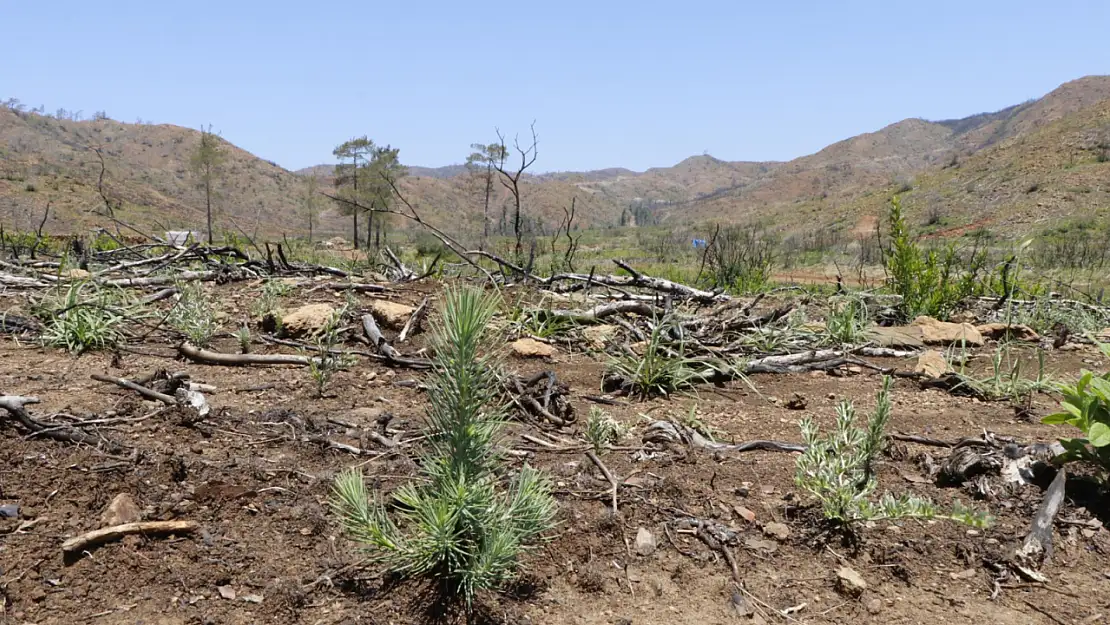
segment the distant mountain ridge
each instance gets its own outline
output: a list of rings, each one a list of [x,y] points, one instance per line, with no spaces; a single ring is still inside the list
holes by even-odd
[[[551,230],[574,200],[579,226],[615,226],[634,205],[650,207],[655,221],[680,224],[714,221],[760,221],[788,230],[834,226],[844,228],[878,210],[894,190],[905,190],[910,207],[917,206],[928,192],[936,195],[928,209],[950,213],[952,221],[968,221],[985,211],[993,215],[1031,210],[1025,200],[1010,191],[1015,179],[993,174],[1003,170],[1043,177],[1050,189],[1056,180],[1072,189],[1091,187],[1091,193],[1060,193],[1050,201],[1056,219],[1087,214],[1098,201],[1105,186],[1092,181],[1107,172],[1103,162],[1086,163],[1084,147],[1110,128],[1104,114],[1110,100],[1110,76],[1090,76],[1066,83],[1042,97],[993,112],[940,121],[912,118],[829,145],[818,152],[785,162],[729,162],[706,155],[689,157],[672,166],[638,172],[618,167],[582,172],[548,172],[524,177],[525,209],[541,230]],[[0,108],[0,220],[17,228],[33,227],[48,202],[52,212],[46,227],[59,231],[102,223],[91,211],[104,203],[97,188],[100,165],[94,147],[101,149],[107,167],[104,186],[111,200],[120,204],[120,217],[149,228],[196,228],[202,221],[200,194],[188,171],[188,160],[198,132],[173,125],[126,124],[110,120],[77,122]],[[228,157],[218,209],[225,228],[272,235],[299,234],[306,228],[300,195],[305,174],[330,179],[334,165],[319,165],[292,173],[227,143]],[[470,236],[482,229],[484,195],[461,164],[438,167],[412,166],[400,189],[425,218]],[[324,234],[345,234],[347,220],[330,207],[316,230]],[[488,218],[496,224],[510,199],[507,190],[496,184]],[[987,168],[975,182],[956,175],[972,166]],[[1021,217],[1000,220],[1006,227],[1023,228],[1037,224]]]

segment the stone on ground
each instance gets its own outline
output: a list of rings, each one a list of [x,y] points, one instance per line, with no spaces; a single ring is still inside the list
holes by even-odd
[[[975,327],[966,323],[954,323],[944,322],[928,316],[920,316],[912,322],[911,326],[919,328],[921,332],[921,339],[927,345],[938,345],[947,346],[955,344],[964,344],[977,347],[984,344],[983,337]]]
[[[415,309],[405,304],[384,300],[374,300],[370,303],[369,308],[375,319],[381,325],[396,331],[401,330],[408,321]]]
[[[141,511],[128,493],[120,493],[114,498],[101,515],[101,522],[102,526],[107,527],[137,522],[141,520]]]
[[[914,368],[914,372],[925,375],[929,378],[937,378],[950,371],[950,366],[943,354],[935,350],[927,350],[920,355]]]
[[[521,338],[511,343],[510,348],[516,356],[524,358],[548,358],[555,355],[556,350],[553,346],[531,338]]]
[[[298,338],[310,336],[317,334],[325,327],[335,312],[334,308],[330,304],[319,303],[305,305],[281,317],[281,332],[285,337]]]

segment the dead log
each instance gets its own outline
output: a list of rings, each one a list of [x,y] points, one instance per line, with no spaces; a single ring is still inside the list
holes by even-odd
[[[281,354],[226,354],[198,348],[186,342],[177,346],[177,351],[183,356],[195,362],[202,364],[232,366],[259,365],[287,365],[308,366],[313,362],[311,358],[299,355]]]
[[[1038,566],[1051,559],[1053,552],[1052,536],[1054,520],[1064,500],[1065,491],[1066,473],[1065,469],[1060,469],[1047,490],[1039,510],[1032,523],[1031,528],[1022,545],[1016,552],[1018,562],[1027,566],[1035,564]]]
[[[218,276],[223,275],[219,272],[210,270],[206,271],[194,271],[186,270],[177,272],[170,276],[153,276],[120,278],[102,281],[101,284],[108,286],[123,287],[164,286],[173,284],[182,281],[207,281],[216,280]]]
[[[384,356],[392,360],[401,357],[400,353],[388,343],[377,324],[372,314],[364,314],[361,319],[364,331],[373,346]]]
[[[193,533],[200,528],[199,524],[194,521],[178,520],[169,521],[151,521],[130,523],[98,529],[67,540],[62,545],[62,550],[64,554],[72,556],[108,542],[119,540],[128,535],[181,535]]]
[[[770,440],[756,440],[732,444],[713,441],[707,439],[695,429],[668,421],[655,421],[647,428],[642,437],[642,442],[662,445],[673,444],[681,444],[711,451],[746,452],[750,451],[797,452],[805,452],[806,445]]]
[[[544,311],[545,316],[563,319],[579,324],[594,323],[616,314],[635,314],[647,317],[657,316],[661,312],[647,302],[632,300],[621,300],[611,303],[597,306],[586,311],[568,310],[554,310]]]

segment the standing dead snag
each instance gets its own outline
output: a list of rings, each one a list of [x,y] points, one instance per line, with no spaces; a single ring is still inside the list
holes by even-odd
[[[522,240],[523,232],[522,225],[520,180],[527,169],[535,163],[538,154],[537,149],[538,140],[535,130],[535,121],[530,126],[532,141],[530,146],[522,148],[518,139],[514,139],[514,148],[520,156],[519,166],[509,170],[506,163],[509,152],[505,144],[505,138],[500,130],[496,130],[500,145],[498,161],[494,162],[494,167],[501,176],[500,182],[512,194],[514,205],[514,212],[513,223],[515,242],[514,254],[517,261],[521,260],[523,255]]]

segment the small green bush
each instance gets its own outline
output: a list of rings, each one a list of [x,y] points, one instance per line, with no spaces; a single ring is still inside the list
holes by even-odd
[[[891,201],[889,217],[891,238],[889,248],[885,250],[885,265],[890,289],[902,298],[899,308],[902,316],[908,321],[922,314],[946,320],[963,299],[983,289],[985,284],[984,276],[986,253],[982,249],[973,251],[970,258],[961,258],[953,244],[939,249],[924,249],[910,233],[899,198],[895,196]]]
[[[842,402],[838,407],[834,432],[822,437],[816,423],[809,416],[801,420],[800,426],[806,449],[796,460],[795,484],[818,499],[824,517],[839,528],[851,530],[854,523],[875,520],[906,518],[946,518],[977,526],[987,525],[988,517],[973,512],[956,503],[949,514],[942,514],[932,501],[910,494],[896,497],[887,493],[877,504],[870,499],[878,486],[874,464],[885,443],[884,432],[891,415],[890,392],[893,378],[886,376],[876,399],[876,407],[868,421],[866,430],[855,426],[855,410],[850,402]]]
[[[93,282],[78,281],[70,283],[63,291],[50,293],[36,306],[35,313],[46,323],[40,339],[44,345],[64,348],[75,354],[113,348],[124,339],[123,328],[130,315],[141,316],[136,306],[122,290],[109,287],[102,287]]]
[[[526,465],[507,485],[502,478],[507,469],[496,443],[505,416],[498,361],[486,348],[491,320],[498,307],[497,299],[474,289],[446,290],[441,321],[432,336],[436,364],[428,392],[429,406],[425,431],[429,447],[420,462],[421,480],[404,484],[391,494],[396,512],[391,515],[382,499],[369,497],[361,471],[351,468],[336,479],[331,505],[348,533],[370,551],[372,560],[394,574],[406,577],[432,577],[470,606],[477,592],[498,587],[511,580],[520,565],[520,555],[543,533],[554,526],[555,503],[548,480],[540,472]]]

